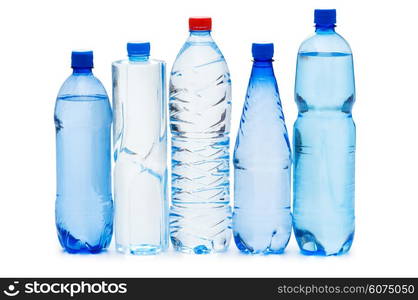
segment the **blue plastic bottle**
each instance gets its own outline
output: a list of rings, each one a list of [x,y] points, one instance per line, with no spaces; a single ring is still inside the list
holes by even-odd
[[[72,56],[72,62],[73,74],[65,81],[60,90],[56,102],[54,119],[56,130],[57,185],[56,212],[56,224],[59,240],[63,248],[70,253],[84,252],[96,253],[108,247],[112,237],[113,211],[111,188],[110,138],[112,114],[107,94],[102,84],[92,73],[93,63],[93,51],[73,51]]]
[[[302,253],[310,255],[338,255],[347,252],[351,246],[354,234],[354,197],[355,175],[355,125],[352,118],[352,107],[355,100],[355,91],[352,53],[348,44],[340,35],[335,32],[336,10],[315,10],[316,33],[303,42],[298,53],[295,93],[295,98],[299,112],[294,128],[294,229],[296,238]]]
[[[235,148],[234,155],[235,197],[234,201],[233,230],[236,246],[244,253],[278,254],[283,252],[289,240],[292,222],[290,210],[290,186],[291,152],[277,84],[273,69],[273,53],[274,49],[272,43],[256,43],[251,46],[254,60]]]
[[[170,213],[170,228],[172,244],[176,250],[189,253],[202,254],[225,251],[228,247],[231,235],[231,209],[229,205],[229,141],[231,102],[231,83],[229,71],[225,60],[221,52],[211,36],[211,18],[189,18],[190,35],[174,62],[170,78],[170,96],[169,100],[170,116],[170,125],[172,136],[172,205]]]

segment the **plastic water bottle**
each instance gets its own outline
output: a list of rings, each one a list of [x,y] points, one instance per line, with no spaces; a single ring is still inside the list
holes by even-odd
[[[64,82],[57,97],[54,116],[56,132],[57,182],[56,215],[56,225],[60,243],[69,253],[84,252],[96,253],[108,247],[112,237],[113,215],[113,205],[111,191],[110,133],[112,120],[112,113],[107,94],[102,84],[92,73],[93,63],[93,51],[72,51],[72,62],[73,74]]]
[[[229,71],[224,58],[211,36],[211,18],[189,18],[190,35],[177,57],[172,69],[170,81],[170,124],[172,135],[172,206],[170,214],[171,242],[176,250],[184,252],[200,254],[225,251],[229,244],[231,233],[231,209],[229,205],[229,142],[231,99],[231,84]]]
[[[352,109],[355,99],[355,91],[352,53],[348,44],[340,35],[335,32],[336,10],[315,10],[316,33],[303,42],[298,53],[295,93],[299,114],[294,126],[294,229],[297,241],[302,253],[310,255],[338,255],[347,252],[351,246],[354,234],[354,198],[355,176],[355,125],[352,118]]]
[[[127,44],[128,59],[117,61],[112,64],[113,84],[114,132],[114,161],[115,233],[117,251],[141,255],[155,254],[166,249],[168,245],[168,205],[166,192],[167,188],[167,168],[166,164],[167,146],[167,134],[165,80],[165,62],[149,58],[150,54],[150,42],[133,42]]]
[[[272,43],[256,43],[251,46],[254,60],[235,148],[234,157],[235,193],[233,223],[233,228],[235,243],[241,252],[248,253],[278,254],[283,252],[289,240],[292,226],[292,219],[290,211],[290,186],[291,154],[287,131],[272,62],[274,48]]]

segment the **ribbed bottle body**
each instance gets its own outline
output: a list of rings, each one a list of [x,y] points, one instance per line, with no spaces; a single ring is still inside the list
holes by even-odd
[[[173,66],[170,79],[170,124],[172,136],[172,206],[170,216],[171,240],[176,250],[198,254],[224,251],[228,248],[231,232],[230,219],[231,210],[229,204],[229,142],[231,99],[231,84],[229,71],[223,56],[211,37],[209,32],[192,32],[179,54]]]

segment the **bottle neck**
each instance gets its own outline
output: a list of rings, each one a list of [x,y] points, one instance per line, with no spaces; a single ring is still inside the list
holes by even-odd
[[[252,70],[251,77],[259,77],[257,76],[266,77],[274,77],[273,62],[273,60],[267,61],[262,61],[254,60]]]
[[[316,24],[315,27],[316,28],[315,31],[317,34],[330,34],[335,33],[335,24],[321,25],[323,24]]]
[[[145,62],[149,60],[149,56],[147,55],[128,55],[129,61],[132,62]]]
[[[76,67],[78,68],[73,68],[73,74],[76,75],[88,75],[92,74],[92,68],[80,68]]]
[[[187,39],[191,42],[205,42],[212,41],[211,31],[197,31],[191,30],[190,32],[189,39]]]

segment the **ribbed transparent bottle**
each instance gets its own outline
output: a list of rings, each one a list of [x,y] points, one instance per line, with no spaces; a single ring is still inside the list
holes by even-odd
[[[113,84],[114,129],[113,133],[114,145],[114,162],[115,234],[117,251],[141,255],[156,254],[166,249],[168,245],[168,204],[166,192],[167,186],[167,174],[166,157],[167,153],[166,126],[165,63],[159,60],[150,59],[150,44],[146,42],[128,43],[128,59],[117,61],[112,64]]]
[[[177,57],[172,69],[170,80],[170,124],[172,136],[172,205],[170,215],[171,240],[175,250],[191,253],[200,254],[225,251],[229,244],[231,233],[231,209],[229,205],[229,142],[231,99],[231,84],[229,71],[224,58],[211,36],[211,18],[191,18],[189,22],[190,28],[190,35]]]

